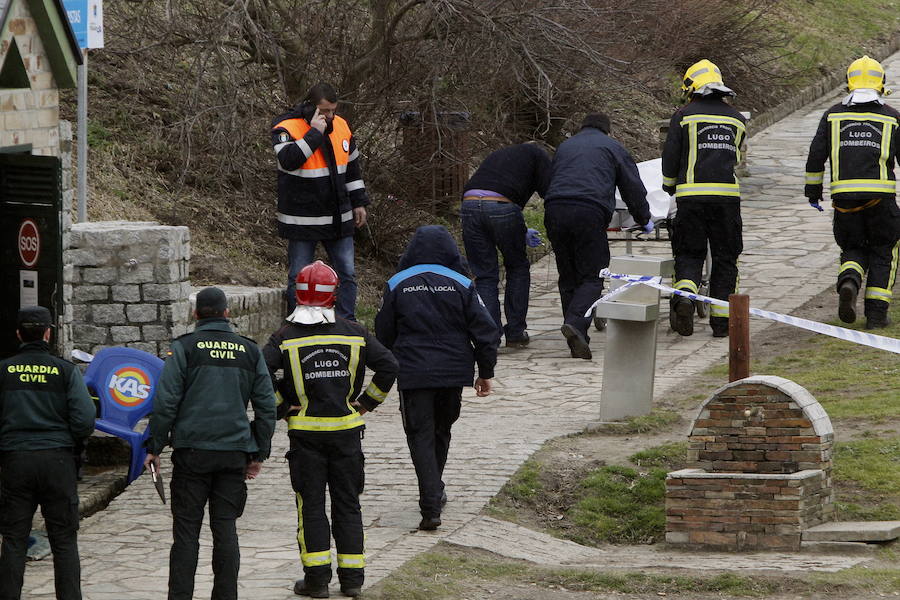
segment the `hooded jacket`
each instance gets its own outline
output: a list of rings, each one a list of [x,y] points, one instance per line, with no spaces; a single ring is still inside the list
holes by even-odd
[[[430,225],[418,228],[400,260],[397,273],[388,280],[381,308],[375,320],[376,335],[385,346],[392,350],[400,365],[398,384],[399,390],[472,386],[476,362],[480,378],[491,379],[496,363],[500,332],[481,300],[471,280],[462,274],[466,271],[462,257],[453,239],[443,226]]]

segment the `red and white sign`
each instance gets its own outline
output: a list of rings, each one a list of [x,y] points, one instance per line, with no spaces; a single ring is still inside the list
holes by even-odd
[[[40,253],[40,235],[36,223],[29,218],[22,221],[18,232],[17,245],[20,258],[24,266],[29,268],[33,267],[37,264]]]

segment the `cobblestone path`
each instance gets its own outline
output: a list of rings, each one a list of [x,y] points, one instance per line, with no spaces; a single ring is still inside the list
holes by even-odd
[[[604,334],[596,332],[591,339],[594,361],[572,360],[559,330],[561,319],[552,256],[534,265],[529,320],[532,342],[528,349],[502,353],[496,372],[496,392],[486,399],[467,391],[461,417],[456,426],[445,478],[450,499],[439,532],[415,532],[418,520],[416,480],[403,435],[395,392],[378,412],[368,417],[364,443],[367,459],[367,488],[362,500],[368,552],[367,584],[375,583],[410,558],[455,533],[459,542],[472,545],[472,535],[506,539],[510,556],[535,539],[478,517],[482,508],[516,470],[546,439],[580,430],[599,416]],[[752,306],[788,313],[833,284],[837,267],[837,249],[832,239],[830,212],[820,213],[810,208],[802,196],[805,155],[822,111],[840,97],[838,90],[749,139],[750,176],[743,179],[744,252],[740,262],[742,291],[750,295]],[[83,521],[80,536],[85,597],[91,600],[140,600],[165,597],[171,519],[167,507],[161,506],[149,481],[139,480],[105,509]],[[292,599],[291,582],[301,574],[295,538],[296,514],[285,461],[286,435],[283,422],[276,433],[273,455],[259,479],[251,483],[247,508],[239,524],[243,557],[240,583],[243,597],[259,600]],[[706,324],[687,339],[669,331],[665,313],[659,322],[656,397],[663,397],[683,380],[727,354],[727,339],[714,339]],[[660,564],[659,552],[629,548],[622,552],[586,551],[563,544],[558,562],[602,562],[612,554],[618,567]],[[761,568],[776,562],[781,568],[830,569],[848,566],[842,557],[781,555],[758,560]],[[25,596],[32,599],[53,597],[51,560],[28,565]],[[208,597],[211,588],[210,537],[204,526],[196,597]],[[748,556],[716,555],[718,568],[747,568]],[[667,243],[635,243],[634,253],[670,255]],[[884,62],[888,72],[900,72],[900,55]],[[753,332],[771,324],[754,318]],[[613,244],[613,254],[624,254],[624,243]],[[502,553],[503,543],[484,544]]]

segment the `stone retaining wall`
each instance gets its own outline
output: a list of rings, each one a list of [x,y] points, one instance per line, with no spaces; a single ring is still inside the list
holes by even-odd
[[[230,311],[230,320],[238,334],[254,339],[261,347],[267,342],[270,335],[280,327],[283,322],[283,300],[281,288],[248,287],[220,285],[227,297]],[[195,309],[196,299],[196,294],[203,287],[194,287],[190,299],[191,311]]]
[[[117,222],[79,223],[72,226],[69,249],[64,253],[65,271],[72,286],[72,347],[93,353],[106,346],[129,346],[159,355],[166,351],[170,339],[186,332],[189,324],[190,306],[188,300],[190,288],[188,277],[190,250],[188,227],[163,226],[153,222]]]

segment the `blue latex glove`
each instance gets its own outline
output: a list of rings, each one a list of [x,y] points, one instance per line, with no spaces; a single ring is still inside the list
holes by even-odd
[[[655,228],[655,224],[654,222],[651,218],[647,223],[642,229],[643,233],[648,234],[652,233]]]
[[[809,198],[808,200],[811,207],[812,207],[816,209],[821,212],[824,210],[820,205],[821,198]]]
[[[537,247],[543,244],[540,233],[538,230],[532,228],[528,228],[526,232],[526,245],[532,248]]]

